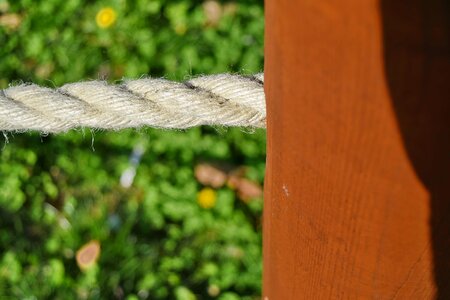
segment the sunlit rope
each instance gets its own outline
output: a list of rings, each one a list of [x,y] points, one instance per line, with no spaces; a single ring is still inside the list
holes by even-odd
[[[203,76],[180,82],[149,78],[123,81],[119,84],[109,84],[104,81],[89,81],[66,84],[61,87],[53,89],[32,84],[23,84],[0,90],[0,131],[24,131],[33,130],[49,133],[63,132],[71,129],[84,127],[114,130],[147,126],[161,128],[177,128],[181,129],[201,125],[238,126],[260,128],[265,128],[266,115],[265,100],[263,87],[264,79],[263,73],[249,76],[225,74]]]

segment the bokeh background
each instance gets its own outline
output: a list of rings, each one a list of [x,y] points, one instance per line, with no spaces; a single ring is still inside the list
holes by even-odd
[[[146,128],[116,132],[81,129],[58,135],[4,132],[0,146],[0,299],[223,299],[260,299],[261,271],[261,235],[262,187],[265,164],[265,131],[252,129],[200,127],[181,131],[168,131]],[[58,86],[68,82],[99,78],[112,82],[143,76],[150,76],[181,80],[191,76],[224,72],[255,73],[263,70],[263,1],[137,0],[90,1],[84,0],[0,0],[0,88],[24,82],[34,82],[48,86]]]

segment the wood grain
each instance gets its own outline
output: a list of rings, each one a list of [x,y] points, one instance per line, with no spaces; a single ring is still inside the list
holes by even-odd
[[[266,51],[265,82],[268,116],[268,151],[265,190],[263,299],[418,299],[449,298],[450,255],[450,187],[450,93],[449,10],[445,1],[315,0],[267,0],[266,5]]]

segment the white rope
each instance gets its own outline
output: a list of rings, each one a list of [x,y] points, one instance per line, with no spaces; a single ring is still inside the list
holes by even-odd
[[[261,73],[250,76],[223,74],[198,77],[182,82],[174,82],[163,79],[145,79],[131,80],[115,85],[110,85],[103,81],[91,81],[66,84],[59,88],[52,89],[32,84],[24,84],[10,87],[0,91],[0,131],[22,131],[33,130],[50,133],[63,132],[73,128],[86,127],[115,130],[132,127],[150,126],[160,128],[187,128],[200,125],[240,126],[265,128],[266,112],[263,85],[265,76]]]

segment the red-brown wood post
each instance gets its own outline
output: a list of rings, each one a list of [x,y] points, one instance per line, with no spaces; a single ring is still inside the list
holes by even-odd
[[[268,152],[265,191],[263,300],[314,299],[429,299],[433,298],[450,299],[450,229],[450,132],[450,80],[449,4],[444,0],[340,0],[266,0],[266,51],[265,82],[268,116]]]

